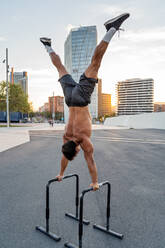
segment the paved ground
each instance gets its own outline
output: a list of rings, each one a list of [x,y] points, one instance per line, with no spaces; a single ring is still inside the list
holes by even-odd
[[[122,241],[92,229],[92,225],[84,227],[84,236],[83,243],[85,248],[165,248],[165,237],[164,233],[165,227],[165,195],[164,191],[165,187],[165,157],[164,153],[165,147],[165,130],[98,130],[93,132],[92,138],[95,148],[95,159],[97,163],[99,177],[99,181],[109,180],[112,184],[111,213],[111,228],[126,235]],[[35,230],[35,225],[40,224],[45,225],[44,221],[45,201],[45,184],[50,178],[54,178],[59,171],[61,142],[62,131],[36,131],[31,132],[31,142],[27,143],[4,152],[0,153],[0,248],[55,248],[63,247],[64,241],[71,241],[77,244],[77,232],[78,224],[64,216],[65,211],[74,212],[74,182],[68,179],[61,183],[57,183],[52,188],[51,193],[52,197],[51,202],[52,217],[51,230],[63,237],[60,243],[56,243]],[[85,209],[84,214],[86,218],[90,219],[92,223],[105,224],[105,190],[101,189],[100,191],[86,195],[85,200]],[[77,172],[80,176],[80,186],[81,190],[89,186],[90,180],[87,168],[81,153],[71,165],[70,163],[66,174]]]

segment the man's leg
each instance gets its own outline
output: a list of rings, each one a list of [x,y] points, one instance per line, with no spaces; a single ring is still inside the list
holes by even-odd
[[[98,71],[100,67],[102,59],[104,54],[107,49],[108,45],[108,43],[103,40],[102,40],[98,46],[96,47],[92,58],[91,63],[88,67],[85,72],[86,77],[90,78],[94,78],[96,79],[98,78],[97,74],[98,76]]]
[[[57,69],[59,74],[59,78],[60,78],[65,75],[69,73],[67,71],[66,69],[62,63],[60,58],[54,51],[51,46],[51,39],[43,37],[44,38],[40,38],[40,40],[44,45],[46,49],[50,56],[51,60],[53,64],[56,68]]]
[[[49,53],[51,60],[53,64],[57,69],[59,74],[59,78],[63,77],[64,75],[68,74],[67,70],[66,69],[62,63],[60,57],[54,52],[50,52],[52,53]]]
[[[98,70],[99,70],[103,56],[105,52],[107,49],[109,43],[113,36],[116,32],[118,30],[120,30],[120,27],[123,22],[130,16],[128,15],[130,14],[126,13],[119,16],[108,21],[104,24],[106,28],[107,32],[104,37],[102,41],[100,43],[96,48],[94,52],[94,54],[92,58],[91,63],[85,72],[86,77],[93,78],[97,79]]]

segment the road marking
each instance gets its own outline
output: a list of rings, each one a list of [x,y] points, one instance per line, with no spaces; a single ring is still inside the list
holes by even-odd
[[[61,138],[64,136],[59,136],[55,135],[57,136],[53,135],[46,135],[42,134],[44,135],[40,134],[30,134],[30,137],[38,137],[51,138]]]
[[[93,136],[91,137],[97,140],[101,140],[111,142],[129,143],[134,143],[151,144],[156,144],[165,145],[165,140],[151,140],[139,139],[123,138],[118,138],[102,137]],[[29,136],[34,137],[51,138],[58,138],[62,139],[62,134],[61,136],[59,135],[52,135],[32,134]]]
[[[147,139],[148,138],[141,139],[127,138],[113,137],[98,136],[92,136],[92,138],[103,139],[108,139],[123,140],[127,140],[125,139],[132,141],[144,141],[151,142],[149,141],[153,142],[151,141],[158,142],[165,142],[165,140],[163,139],[159,140],[155,140]]]
[[[122,139],[113,139],[115,138],[110,139],[97,137],[97,138],[95,137],[96,140],[102,140],[110,142],[114,142],[127,143],[136,143],[151,144],[160,144],[165,145],[165,140],[159,140],[161,141],[153,140],[145,140],[129,139],[124,139],[126,140]],[[161,142],[162,141],[164,142]]]

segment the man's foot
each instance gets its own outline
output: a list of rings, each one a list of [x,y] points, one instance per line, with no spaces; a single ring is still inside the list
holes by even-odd
[[[42,37],[41,36],[40,41],[46,46],[50,46],[51,48],[51,39],[50,38]]]
[[[113,27],[114,28],[117,30],[119,30],[119,29],[121,25],[130,15],[129,13],[125,13],[121,15],[109,20],[108,21],[104,23],[104,27],[105,26],[107,31],[111,28]]]

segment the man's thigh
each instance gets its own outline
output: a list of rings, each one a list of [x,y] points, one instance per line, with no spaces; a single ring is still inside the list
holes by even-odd
[[[65,67],[63,66],[64,65],[60,66],[58,70],[59,74],[59,78],[61,78],[66,75],[68,74],[68,73]]]
[[[97,67],[91,64],[90,64],[86,70],[85,73],[86,77],[91,78],[97,79],[98,77],[98,71]]]
[[[62,87],[65,98],[65,101],[68,106],[70,106],[72,98],[72,92],[75,87],[77,84],[73,79],[71,75],[69,74],[65,74],[57,81],[59,81]]]

